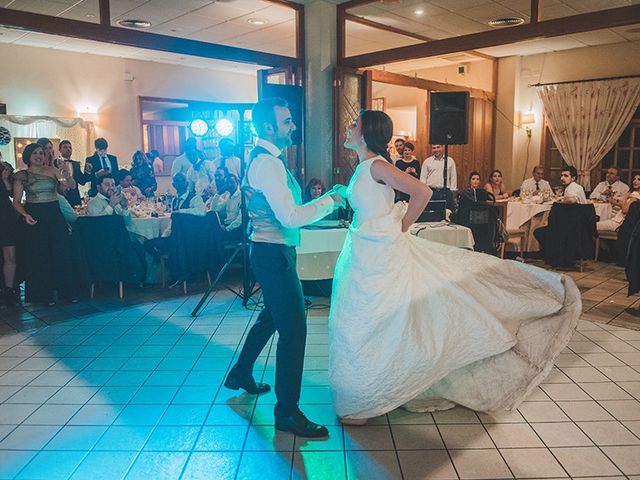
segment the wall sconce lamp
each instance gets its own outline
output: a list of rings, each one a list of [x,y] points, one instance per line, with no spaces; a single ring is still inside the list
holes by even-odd
[[[525,125],[525,131],[528,137],[530,138],[532,134],[532,129],[530,125],[535,124],[535,114],[533,113],[521,113],[520,125],[522,126]]]
[[[87,121],[90,121],[96,123],[98,119],[98,113],[95,108],[86,105],[79,108],[77,112],[77,116]]]

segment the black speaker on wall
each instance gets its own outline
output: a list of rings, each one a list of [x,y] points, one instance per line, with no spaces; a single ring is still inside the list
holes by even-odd
[[[302,144],[303,132],[303,88],[295,85],[287,85],[273,84],[265,83],[262,88],[262,98],[278,97],[286,100],[289,106],[296,129],[292,136],[292,144],[297,145]]]
[[[429,144],[468,144],[468,116],[469,92],[431,92],[430,97]]]

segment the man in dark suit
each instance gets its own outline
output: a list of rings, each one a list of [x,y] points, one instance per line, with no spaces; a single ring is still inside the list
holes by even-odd
[[[103,138],[97,138],[94,143],[96,151],[94,155],[86,158],[86,163],[91,165],[90,175],[91,187],[89,191],[89,196],[95,196],[97,192],[97,185],[96,178],[109,174],[118,179],[118,164],[117,157],[109,154],[107,154],[108,144],[107,140]]]
[[[59,150],[61,158],[60,167],[66,180],[66,187],[64,195],[71,206],[76,206],[81,204],[81,200],[78,185],[84,185],[92,179],[90,173],[92,168],[91,164],[85,164],[85,170],[83,173],[80,162],[71,159],[72,153],[72,146],[69,140],[62,140],[59,145]]]

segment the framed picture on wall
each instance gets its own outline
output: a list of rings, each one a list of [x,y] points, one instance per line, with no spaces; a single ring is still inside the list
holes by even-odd
[[[378,98],[372,98],[372,110],[385,111],[386,109],[386,100],[383,96]]]

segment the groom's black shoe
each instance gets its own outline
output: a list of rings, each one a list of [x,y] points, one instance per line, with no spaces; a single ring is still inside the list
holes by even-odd
[[[319,438],[328,437],[329,434],[327,428],[321,425],[315,423],[306,418],[302,412],[299,410],[289,415],[283,416],[276,416],[275,421],[275,429],[281,431],[294,433],[296,436],[311,438]]]
[[[233,390],[243,389],[250,394],[262,394],[270,391],[270,387],[268,384],[256,382],[251,374],[244,373],[236,366],[234,366],[229,373],[224,383],[224,386]]]

